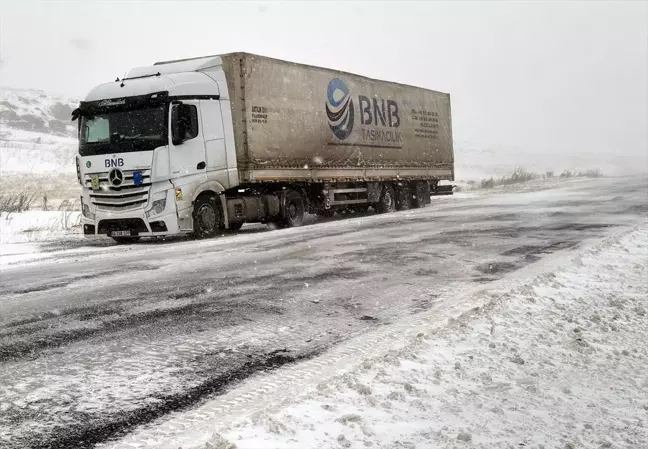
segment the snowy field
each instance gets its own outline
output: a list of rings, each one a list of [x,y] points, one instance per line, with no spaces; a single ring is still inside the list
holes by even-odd
[[[467,142],[457,141],[455,147],[456,181],[462,183],[495,177],[509,176],[517,167],[523,168],[527,171],[541,176],[552,171],[556,177],[566,170],[585,172],[589,170],[599,170],[606,176],[623,176],[645,174],[648,169],[648,152],[641,154],[626,154],[621,151],[613,155],[605,154],[594,154],[586,149],[579,151],[566,151],[558,149],[552,150],[544,149],[540,151],[531,149],[509,148],[485,148]]]
[[[10,244],[44,242],[84,238],[80,224],[80,213],[71,211],[29,211],[18,213],[0,213],[0,254],[6,254]]]
[[[6,127],[0,137],[0,165],[5,173],[36,174],[48,174],[55,176],[62,173],[75,174],[75,159],[77,147],[77,138],[52,135],[47,133],[14,129]]]

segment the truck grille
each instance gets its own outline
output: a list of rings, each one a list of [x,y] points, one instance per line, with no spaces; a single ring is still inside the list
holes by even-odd
[[[84,180],[86,188],[92,189],[92,178],[98,177],[99,181],[99,188],[94,190],[89,194],[92,202],[99,210],[112,211],[129,211],[143,208],[147,204],[151,183],[151,170],[122,170],[124,177],[122,184],[117,187],[111,185],[109,181],[109,172],[87,173]],[[142,184],[134,185],[133,171],[138,171],[142,173]]]

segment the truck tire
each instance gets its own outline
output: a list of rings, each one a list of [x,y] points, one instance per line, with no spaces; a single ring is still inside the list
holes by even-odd
[[[197,238],[209,238],[217,235],[221,228],[221,213],[216,201],[209,196],[201,196],[194,202],[193,218],[194,236]]]
[[[393,187],[389,184],[385,184],[382,190],[379,202],[377,203],[375,208],[377,213],[387,213],[395,211],[395,192]]]
[[[426,191],[429,192],[429,189],[425,183],[421,182],[417,182],[415,185],[415,193],[413,203],[414,208],[422,208],[426,206],[427,202],[425,197]]]
[[[302,225],[304,216],[305,208],[302,196],[297,191],[290,191],[286,194],[284,217],[281,223],[284,227],[297,227]]]
[[[396,191],[396,209],[400,211],[401,210],[407,210],[411,209],[412,197],[411,192],[407,184],[400,185],[402,186],[397,186]]]

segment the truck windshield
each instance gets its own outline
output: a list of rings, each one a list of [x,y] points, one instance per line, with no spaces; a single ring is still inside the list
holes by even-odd
[[[150,108],[109,112],[86,116],[82,116],[79,136],[81,154],[95,154],[109,152],[140,151],[151,150],[157,146],[162,145],[166,134],[165,129],[165,109],[163,105]],[[143,144],[133,145],[135,141],[144,143]],[[111,148],[103,148],[108,145]]]

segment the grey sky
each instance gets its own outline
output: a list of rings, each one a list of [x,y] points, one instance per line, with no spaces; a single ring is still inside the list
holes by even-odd
[[[455,137],[465,144],[519,148],[541,152],[584,151],[600,154],[614,154],[625,150],[639,156],[648,153],[648,2],[494,3],[458,2],[253,2],[249,3],[193,2],[45,2],[0,0],[0,85],[35,88],[82,97],[94,84],[113,80],[132,67],[163,60],[242,50],[450,92],[452,96]]]

